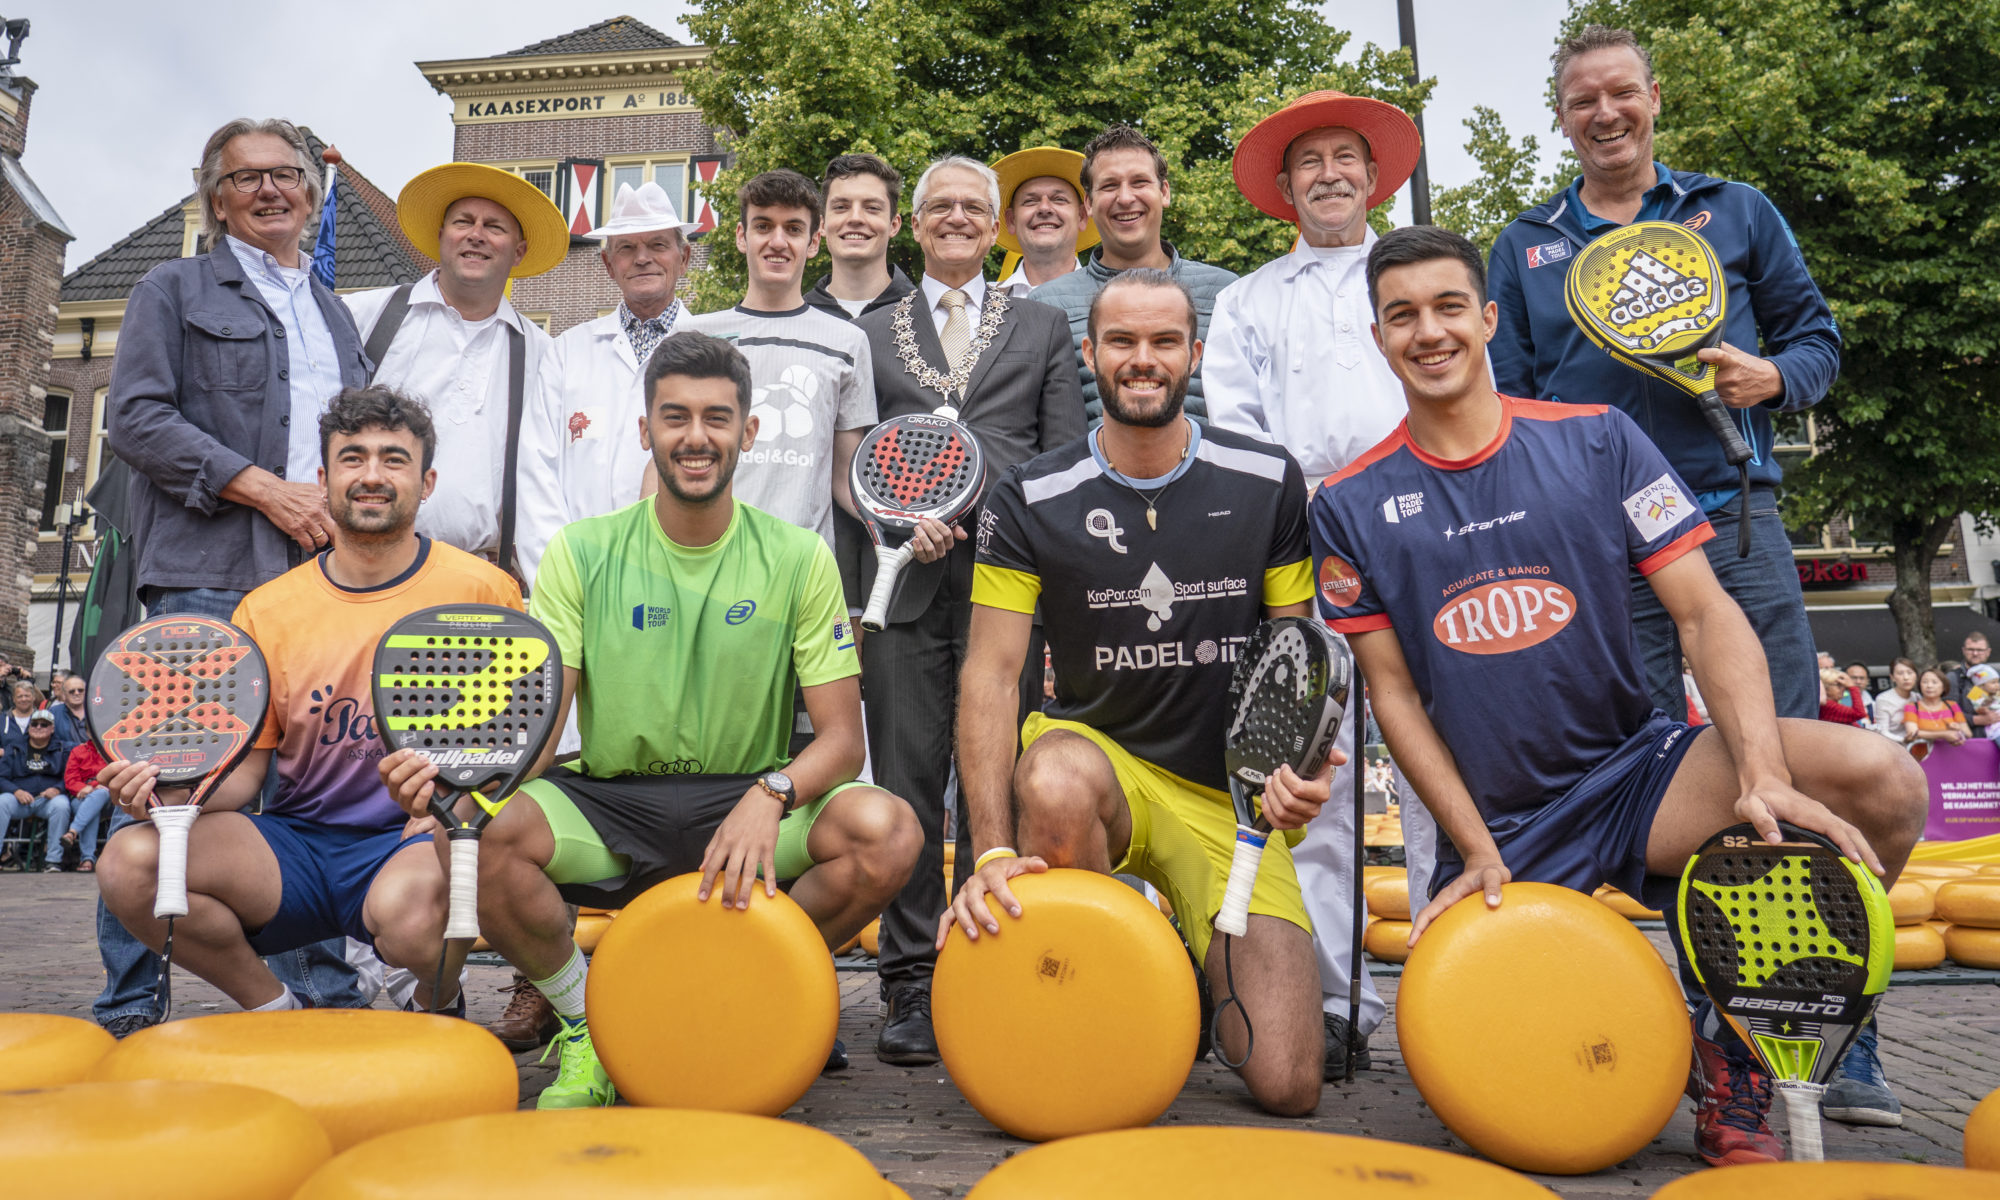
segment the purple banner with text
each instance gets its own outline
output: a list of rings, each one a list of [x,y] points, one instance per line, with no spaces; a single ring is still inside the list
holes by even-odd
[[[1933,743],[1931,752],[1921,764],[1929,783],[1929,809],[1924,838],[1931,841],[1955,841],[2000,833],[2000,744],[1980,737],[1956,747],[1943,742]]]

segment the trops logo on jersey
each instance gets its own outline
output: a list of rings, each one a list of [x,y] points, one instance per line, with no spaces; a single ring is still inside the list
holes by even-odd
[[[1433,633],[1447,647],[1467,654],[1488,655],[1518,651],[1548,640],[1564,629],[1576,613],[1577,601],[1572,591],[1548,578],[1547,567],[1516,567],[1478,573],[1450,589],[1455,593],[1434,617]]]

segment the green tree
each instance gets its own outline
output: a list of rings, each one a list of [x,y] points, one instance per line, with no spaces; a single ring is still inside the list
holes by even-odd
[[[732,303],[742,292],[745,268],[728,232],[735,188],[758,171],[786,165],[813,175],[836,153],[863,149],[881,154],[910,177],[938,155],[960,152],[987,162],[1028,145],[1057,144],[1078,148],[1108,123],[1127,120],[1155,141],[1167,158],[1173,195],[1163,233],[1185,255],[1248,271],[1290,248],[1293,230],[1252,210],[1233,186],[1229,161],[1236,139],[1260,118],[1302,92],[1323,88],[1373,95],[1418,112],[1434,81],[1410,84],[1408,54],[1367,44],[1350,64],[1338,61],[1351,36],[1329,24],[1316,6],[1298,0],[1020,0],[959,0],[702,0],[688,29],[716,51],[688,82],[707,119],[725,130],[732,165],[704,190],[724,218],[711,244],[709,269],[695,279],[698,308]],[[919,260],[906,225],[891,253],[907,270]]]
[[[2000,514],[2000,158],[2000,0],[1931,5],[1902,0],[1592,0],[1574,5],[1565,32],[1593,20],[1632,28],[1650,48],[1664,97],[1657,138],[1661,161],[1758,186],[1784,214],[1842,329],[1842,377],[1816,412],[1817,454],[1788,477],[1787,516],[1795,523],[1820,523],[1841,512],[1891,531],[1897,582],[1888,599],[1904,653],[1920,663],[1936,659],[1929,571],[1960,513]]]
[[[1434,201],[1434,223],[1466,235],[1487,255],[1500,232],[1518,215],[1538,204],[1563,187],[1578,173],[1574,154],[1566,149],[1555,169],[1537,178],[1536,171],[1540,158],[1538,139],[1526,134],[1517,142],[1510,136],[1497,110],[1475,105],[1474,115],[1463,122],[1471,136],[1463,147],[1474,160],[1479,173],[1466,184],[1438,191]]]

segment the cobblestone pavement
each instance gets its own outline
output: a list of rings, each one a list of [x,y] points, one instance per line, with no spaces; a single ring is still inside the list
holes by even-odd
[[[941,1067],[914,1069],[882,1065],[871,1053],[880,1025],[875,976],[856,962],[844,963],[839,975],[843,1007],[839,1031],[853,1063],[846,1071],[824,1076],[786,1117],[835,1133],[867,1155],[887,1176],[918,1198],[960,1196],[993,1166],[1029,1146],[994,1129],[966,1103]],[[1881,1058],[1906,1108],[1901,1129],[1862,1129],[1826,1122],[1825,1141],[1828,1158],[1898,1160],[1958,1166],[1963,1123],[1973,1104],[2000,1086],[2000,985],[1988,984],[1896,987],[1880,1011]],[[0,1012],[35,1011],[87,1016],[103,977],[94,952],[94,888],[87,877],[0,874]],[[1273,1118],[1256,1111],[1239,1081],[1211,1060],[1198,1065],[1161,1123],[1258,1125],[1375,1137],[1466,1153],[1421,1100],[1395,1047],[1395,977],[1376,980],[1390,1004],[1390,1020],[1372,1039],[1375,1069],[1358,1075],[1353,1085],[1327,1085],[1316,1116],[1299,1120]],[[1642,1197],[1701,1165],[1692,1152],[1692,1118],[1686,1104],[1647,1149],[1613,1168],[1585,1177],[1538,1177],[1562,1196]],[[492,1019],[504,1007],[507,970],[475,965],[468,994],[472,1019]],[[233,1009],[233,1005],[191,976],[176,973],[176,1018]],[[534,1065],[538,1051],[519,1056],[525,1106],[553,1074],[552,1067]]]

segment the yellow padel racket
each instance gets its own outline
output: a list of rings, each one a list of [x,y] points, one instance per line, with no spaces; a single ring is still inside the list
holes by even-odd
[[[1695,232],[1674,222],[1648,221],[1617,228],[1590,242],[1577,257],[1566,277],[1565,296],[1572,319],[1590,340],[1618,360],[1681,389],[1693,397],[1725,453],[1726,462],[1737,468],[1744,496],[1749,494],[1748,462],[1755,456],[1715,388],[1716,365],[1699,361],[1698,352],[1722,344],[1728,284],[1713,248]],[[1739,521],[1739,556],[1749,555],[1750,522]]]

